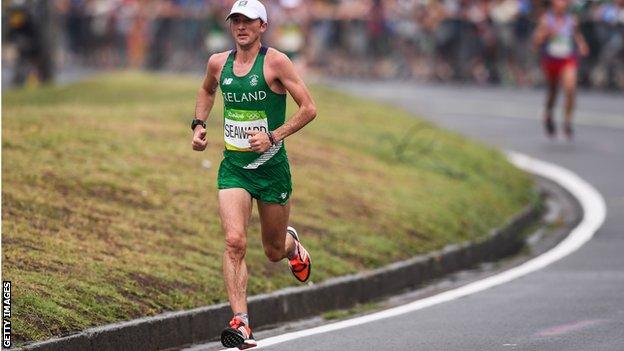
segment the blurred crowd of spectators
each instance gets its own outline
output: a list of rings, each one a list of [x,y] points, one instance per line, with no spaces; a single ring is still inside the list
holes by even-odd
[[[531,48],[531,36],[537,18],[545,9],[546,3],[538,0],[263,0],[269,12],[269,29],[265,42],[289,54],[301,67],[337,76],[353,76],[388,79],[395,78],[429,81],[453,81],[517,85],[537,85],[541,78],[538,58]],[[126,67],[159,70],[202,70],[209,54],[232,47],[225,18],[234,0],[54,0],[59,45],[58,64],[103,67]],[[580,84],[624,89],[624,0],[591,1],[579,0],[572,3],[573,11],[578,15],[582,32],[590,45],[591,55],[581,61]]]
[[[335,1],[322,12],[311,12],[319,14],[312,21],[310,40],[311,62],[329,67],[335,74],[368,75],[385,78],[404,77],[428,81],[453,81],[517,85],[535,85],[542,79],[537,53],[532,50],[532,35],[538,18],[547,8],[547,2],[532,0],[403,0],[349,1]],[[582,84],[595,86],[624,88],[624,0],[609,1],[571,1],[571,9],[578,17],[581,30],[590,45],[591,55],[581,61],[580,75]],[[353,56],[367,60],[353,60]],[[354,65],[354,61],[363,64]]]

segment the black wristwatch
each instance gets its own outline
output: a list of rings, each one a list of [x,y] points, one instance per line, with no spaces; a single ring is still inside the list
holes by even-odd
[[[191,128],[194,132],[194,130],[197,125],[201,125],[205,130],[206,126],[206,122],[200,119],[194,118],[196,119],[193,119],[191,124]]]

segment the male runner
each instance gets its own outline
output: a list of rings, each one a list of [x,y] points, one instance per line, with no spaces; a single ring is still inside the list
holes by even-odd
[[[294,228],[288,226],[290,206],[291,180],[289,165],[283,140],[303,127],[316,117],[316,108],[308,90],[286,55],[272,48],[262,47],[260,37],[267,29],[267,16],[265,7],[257,0],[240,0],[235,2],[228,17],[231,32],[236,42],[236,50],[214,54],[208,60],[205,79],[197,95],[195,117],[192,123],[193,134],[192,145],[194,150],[203,151],[207,146],[205,122],[213,105],[218,86],[220,85],[224,103],[224,158],[219,168],[218,179],[220,216],[225,236],[225,250],[223,258],[223,273],[230,304],[234,315],[229,324],[222,332],[221,341],[224,346],[244,349],[256,346],[252,333],[247,313],[246,292],[248,275],[245,260],[247,230],[252,208],[252,199],[256,199],[261,222],[262,242],[266,256],[274,262],[287,258],[292,273],[301,282],[306,282],[310,274],[310,256],[301,244]],[[299,107],[293,116],[285,123],[286,92],[290,93]]]
[[[572,119],[575,102],[575,96],[577,81],[577,53],[585,57],[588,53],[588,47],[578,28],[578,24],[574,16],[568,13],[569,0],[552,0],[550,8],[540,19],[534,37],[534,45],[541,50],[542,64],[548,87],[544,118],[544,125],[547,135],[552,138],[556,135],[556,127],[553,120],[553,110],[558,92],[560,81],[563,85],[566,98],[565,109],[564,132],[569,140],[573,137]]]

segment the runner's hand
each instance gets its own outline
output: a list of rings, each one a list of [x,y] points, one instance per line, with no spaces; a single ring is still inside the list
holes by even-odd
[[[252,150],[257,153],[263,153],[267,151],[271,147],[271,143],[267,134],[268,133],[257,131],[246,131],[246,133],[249,137],[248,139]]]
[[[588,56],[589,52],[589,49],[586,43],[582,42],[579,46],[579,54],[583,57],[584,57]]]
[[[198,151],[204,151],[207,145],[206,134],[206,129],[198,125],[195,129],[192,141],[192,144],[193,150]]]

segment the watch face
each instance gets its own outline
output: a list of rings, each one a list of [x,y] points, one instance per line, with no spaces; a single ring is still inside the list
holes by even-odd
[[[204,121],[198,119],[194,119],[192,122],[191,127],[194,131],[194,128],[198,125],[202,125],[205,129],[205,122],[202,122]]]

